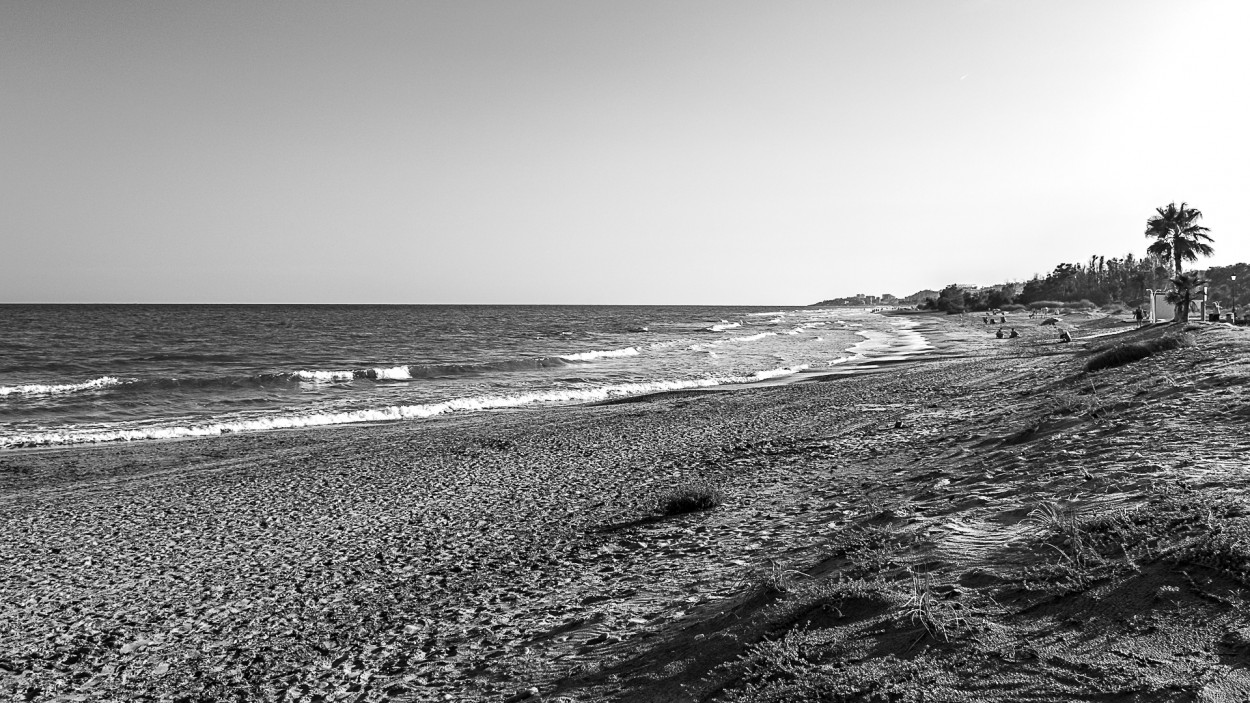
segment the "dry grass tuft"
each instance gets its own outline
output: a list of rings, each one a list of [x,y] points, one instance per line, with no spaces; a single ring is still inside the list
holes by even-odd
[[[968,625],[957,603],[942,599],[934,593],[930,576],[926,574],[922,577],[912,571],[911,576],[912,591],[909,598],[901,607],[904,616],[914,623],[919,623],[925,630],[927,634],[942,642],[949,642],[951,638],[958,630]]]
[[[777,595],[790,593],[794,589],[797,579],[806,579],[810,578],[806,573],[793,569],[788,569],[780,562],[774,559],[768,559],[765,565],[750,570],[745,578],[748,589],[770,595]]]
[[[710,510],[724,503],[724,494],[719,488],[707,483],[693,483],[674,488],[658,497],[656,511],[667,516]]]

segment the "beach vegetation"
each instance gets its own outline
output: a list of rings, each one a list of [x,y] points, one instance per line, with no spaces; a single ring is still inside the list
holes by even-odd
[[[1098,395],[1096,387],[1090,377],[1089,388],[1078,392],[1057,396],[1055,413],[1061,415],[1074,415],[1080,418],[1088,418],[1100,423],[1113,419],[1112,412],[1115,407],[1106,403]]]
[[[914,624],[919,624],[930,637],[942,642],[949,642],[957,631],[967,626],[967,621],[958,602],[946,599],[936,594],[929,574],[921,575],[911,572],[911,597],[901,606],[902,616]]]
[[[1171,280],[1183,273],[1182,264],[1213,253],[1209,229],[1197,224],[1203,213],[1183,203],[1179,206],[1173,203],[1157,211],[1147,222],[1146,235],[1155,240],[1140,257],[1130,252],[1121,257],[1092,256],[1086,261],[1058,263],[1050,273],[1035,276],[1022,284],[1016,283],[972,289],[967,286],[949,285],[936,296],[927,296],[920,308],[955,313],[967,311],[1006,310],[1008,305],[1026,305],[1031,308],[1074,309],[1090,310],[1115,304],[1131,308],[1146,303],[1148,291],[1165,289]],[[1250,276],[1250,263],[1211,269],[1212,299],[1231,304],[1235,291],[1239,304],[1250,304],[1250,282],[1239,288],[1233,284],[1232,276]]]
[[[1177,334],[1167,335],[1153,339],[1119,344],[1098,353],[1085,363],[1085,372],[1094,372],[1124,365],[1144,359],[1161,352],[1191,346],[1195,343],[1192,335]]]
[[[1116,565],[1111,562],[1096,548],[1086,520],[1074,510],[1062,508],[1053,503],[1043,503],[1032,511],[1024,522],[1035,531],[1045,554],[1047,550],[1058,559],[1028,572],[1031,577],[1050,583],[1059,588],[1061,593],[1085,591],[1100,579],[1107,577],[1115,570]]]
[[[1096,307],[1119,301],[1135,306],[1145,300],[1148,289],[1159,288],[1168,278],[1168,269],[1162,259],[1149,253],[1141,258],[1129,253],[1122,257],[1091,256],[1087,262],[1060,263],[1049,273],[1026,281],[1015,301],[1029,306],[1058,308],[1073,307],[1073,302],[1087,301]]]
[[[1250,264],[1244,263],[1239,263],[1228,266],[1213,266],[1206,269],[1204,276],[1208,281],[1208,292],[1209,300],[1219,303],[1225,307],[1230,307],[1234,304],[1243,309],[1239,317],[1243,317],[1245,312],[1250,310],[1244,306],[1250,305]],[[1233,281],[1234,275],[1237,280]]]
[[[1196,223],[1204,217],[1198,209],[1189,207],[1187,203],[1182,202],[1179,207],[1173,202],[1165,207],[1156,208],[1156,214],[1148,219],[1145,233],[1148,238],[1154,238],[1147,251],[1161,260],[1166,264],[1170,264],[1176,276],[1182,275],[1184,262],[1196,262],[1199,256],[1210,257],[1213,253],[1213,248],[1209,243],[1213,241],[1209,234],[1209,229]]]
[[[1209,282],[1193,272],[1180,274],[1169,280],[1173,287],[1167,293],[1165,300],[1176,307],[1176,321],[1183,323],[1188,322],[1191,305],[1196,289],[1203,287]]]
[[[942,677],[923,653],[917,659],[905,658],[903,648],[916,639],[897,625],[901,622],[911,626],[906,613],[897,609],[903,600],[897,589],[879,581],[807,582],[762,613],[766,620],[760,624],[763,636],[745,649],[737,659],[723,664],[716,675],[724,687],[717,699],[741,702],[812,700],[920,700],[919,696],[931,694]],[[864,651],[875,640],[863,636],[864,629],[902,643],[897,652],[865,658]]]
[[[779,595],[791,592],[799,579],[809,578],[807,574],[797,570],[788,568],[780,561],[773,559],[768,559],[766,563],[751,570],[747,575],[748,589],[768,595]]]
[[[656,500],[656,511],[665,516],[669,516],[709,510],[723,504],[725,498],[724,493],[717,487],[707,482],[695,482],[675,487],[661,494]]]
[[[1199,256],[1209,257],[1213,254],[1212,239],[1207,228],[1196,223],[1203,217],[1201,211],[1183,202],[1179,207],[1173,202],[1165,207],[1156,208],[1156,214],[1148,219],[1145,236],[1154,240],[1147,249],[1148,253],[1156,257],[1173,271],[1174,275],[1169,280],[1174,284],[1173,295],[1169,295],[1168,302],[1176,305],[1176,318],[1182,322],[1188,319],[1189,292],[1193,286],[1182,287],[1184,282],[1183,262],[1196,262]]]
[[[1045,584],[1045,589],[1063,595],[1087,590],[1099,582],[1120,575],[1139,575],[1146,579],[1177,571],[1188,578],[1187,568],[1208,569],[1243,586],[1250,585],[1250,503],[1213,492],[1195,491],[1179,483],[1152,488],[1143,504],[1118,507],[1086,515],[1045,502],[1028,515],[1024,523],[1036,537],[1040,556],[1051,555],[1042,565],[1025,568],[1023,582]],[[1160,573],[1158,564],[1168,567]]]
[[[965,291],[954,284],[951,284],[940,291],[939,296],[934,303],[934,309],[951,313],[963,312],[970,307]]]
[[[825,548],[825,560],[831,562],[845,560],[844,572],[851,577],[880,576],[901,567],[903,554],[913,546],[914,539],[896,531],[890,521],[906,513],[906,507],[899,506],[880,512],[874,520],[880,520],[882,524],[868,523],[839,531],[831,536]]]
[[[1033,310],[1040,310],[1048,308],[1055,309],[1060,309],[1066,306],[1064,302],[1053,300],[1039,300],[1028,303],[1027,308]]]

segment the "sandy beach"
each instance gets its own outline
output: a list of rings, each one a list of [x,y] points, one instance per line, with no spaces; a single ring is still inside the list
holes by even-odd
[[[1135,329],[1131,315],[1066,315],[1071,345],[1025,315],[1011,321],[1022,337],[999,340],[978,316],[914,315],[933,352],[887,369],[770,387],[654,396],[628,403],[494,412],[424,421],[217,437],[0,453],[0,694],[13,700],[554,701],[848,700],[1007,701],[1250,700],[1250,503],[1244,499],[1250,442],[1250,332],[1220,324]],[[1190,345],[1092,374],[1083,369],[1100,347],[1184,334]],[[654,510],[661,495],[685,485],[714,485],[724,502],[711,510],[664,517]]]

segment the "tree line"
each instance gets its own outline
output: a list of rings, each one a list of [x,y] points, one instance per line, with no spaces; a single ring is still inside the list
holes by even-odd
[[[951,312],[966,310],[977,311],[1048,302],[1101,307],[1118,303],[1131,307],[1145,304],[1149,290],[1167,290],[1182,319],[1186,319],[1190,301],[1205,286],[1208,300],[1231,308],[1235,289],[1239,307],[1250,301],[1250,281],[1244,278],[1250,271],[1250,264],[1243,263],[1197,271],[1185,271],[1183,265],[1214,254],[1209,230],[1199,224],[1203,213],[1185,203],[1173,203],[1159,209],[1147,220],[1146,237],[1153,240],[1140,258],[1130,252],[1121,257],[1091,256],[1087,261],[1059,264],[1044,276],[1036,275],[1022,286],[1014,284],[970,290],[951,285],[926,300],[920,307]]]

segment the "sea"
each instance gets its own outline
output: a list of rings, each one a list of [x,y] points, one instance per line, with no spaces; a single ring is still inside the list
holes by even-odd
[[[909,318],[850,308],[670,306],[377,305],[0,305],[0,451],[58,445],[218,436],[224,434],[390,421],[423,423],[454,415],[586,403],[671,390],[732,387],[797,380],[815,374],[837,373],[924,352],[931,347]]]

